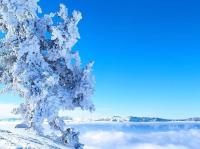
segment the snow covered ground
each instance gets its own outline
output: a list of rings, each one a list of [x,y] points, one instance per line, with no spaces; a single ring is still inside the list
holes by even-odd
[[[69,125],[76,128],[81,132],[80,136],[81,142],[85,144],[85,149],[200,149],[200,122],[145,122],[141,123],[121,122],[76,122],[70,122]],[[49,148],[68,148],[63,146],[44,137],[39,137],[33,134],[23,131],[25,130],[14,129],[14,127],[17,122],[15,121],[13,122],[0,122],[0,148],[7,149],[26,146],[48,149]],[[10,131],[4,131],[8,129]]]
[[[41,136],[39,136],[29,131],[22,129],[18,129],[14,128],[17,123],[18,122],[0,122],[0,149],[34,149],[71,149],[70,147],[66,147],[61,144],[55,142],[47,137]]]

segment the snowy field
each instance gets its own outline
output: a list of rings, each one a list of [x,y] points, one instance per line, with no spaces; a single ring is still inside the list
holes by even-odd
[[[145,123],[111,122],[81,122],[79,123],[69,123],[69,125],[78,129],[81,133],[80,138],[81,142],[85,144],[85,149],[200,149],[200,122],[179,122]],[[11,148],[21,147],[26,145],[37,148],[64,148],[69,149],[63,146],[44,137],[39,137],[29,133],[24,132],[24,130],[17,130],[13,128],[17,122],[0,122],[0,148],[8,149]],[[3,131],[3,130],[8,130],[11,132]]]

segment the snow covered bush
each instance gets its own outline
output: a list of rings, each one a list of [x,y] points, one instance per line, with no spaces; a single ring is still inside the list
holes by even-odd
[[[74,52],[72,48],[80,37],[78,30],[77,25],[81,18],[81,14],[77,11],[73,11],[72,15],[69,15],[66,6],[61,3],[59,12],[42,15],[37,14],[42,13],[41,9],[38,5],[38,0],[0,0],[0,31],[6,35],[0,40],[0,83],[5,85],[4,86],[3,92],[14,91],[18,93],[24,100],[24,101],[18,108],[14,110],[16,114],[21,114],[25,123],[39,133],[43,132],[42,124],[46,119],[51,127],[52,128],[61,132],[65,138],[67,134],[73,133],[72,129],[66,129],[64,121],[58,115],[60,109],[67,110],[72,110],[77,107],[79,107],[83,110],[94,111],[94,106],[91,101],[90,98],[94,91],[92,71],[93,61],[84,67],[81,66],[81,61],[78,52]],[[71,140],[64,141],[66,144],[73,144]]]

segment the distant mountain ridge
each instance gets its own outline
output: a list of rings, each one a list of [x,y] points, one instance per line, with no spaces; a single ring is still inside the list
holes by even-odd
[[[130,116],[129,118],[129,122],[165,122],[174,121],[170,119],[157,118],[155,117],[134,117]]]
[[[132,116],[124,117],[118,116],[114,116],[109,118],[102,118],[94,120],[96,121],[105,121],[120,122],[174,122],[172,121],[177,122],[195,121],[197,122],[199,121],[200,123],[200,117],[197,117],[185,119],[167,119],[155,117],[138,117]]]
[[[126,117],[118,116],[114,116],[112,117],[96,118],[92,119],[88,119],[88,120],[84,118],[85,119],[79,121],[90,121],[107,122],[136,122],[134,123],[141,122],[200,122],[200,117],[196,117],[184,119],[167,119],[155,117],[142,117],[130,116]],[[19,118],[0,118],[0,122],[6,121],[9,122],[20,121],[23,119]],[[76,121],[76,120],[70,117],[66,117],[68,116],[62,118],[66,121],[72,121],[70,122]]]
[[[168,119],[153,117],[134,117],[130,116],[129,118],[129,122],[166,122],[177,121],[175,122],[180,121],[180,122],[183,121],[200,121],[200,117],[189,118],[185,119]]]

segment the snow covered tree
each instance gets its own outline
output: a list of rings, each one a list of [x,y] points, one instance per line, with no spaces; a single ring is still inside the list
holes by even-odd
[[[66,128],[64,121],[58,114],[60,109],[67,110],[72,110],[77,107],[79,107],[83,110],[87,110],[94,111],[94,106],[90,99],[94,89],[93,83],[94,81],[91,71],[92,71],[93,61],[84,67],[81,66],[81,61],[78,52],[74,52],[72,49],[80,37],[78,30],[77,25],[81,18],[81,13],[77,11],[73,11],[72,15],[69,15],[66,6],[61,3],[59,12],[42,15],[37,14],[42,13],[41,9],[38,5],[38,0],[0,0],[0,31],[6,35],[0,40],[0,83],[5,85],[3,92],[14,91],[18,93],[24,100],[24,101],[18,108],[14,110],[16,114],[21,114],[26,124],[31,128],[35,130],[39,133],[43,132],[42,124],[46,119],[51,127],[51,128],[61,132],[61,140],[65,143],[73,145],[76,148],[81,148],[77,140],[78,133],[74,132],[73,129]],[[72,138],[76,138],[75,143]]]

